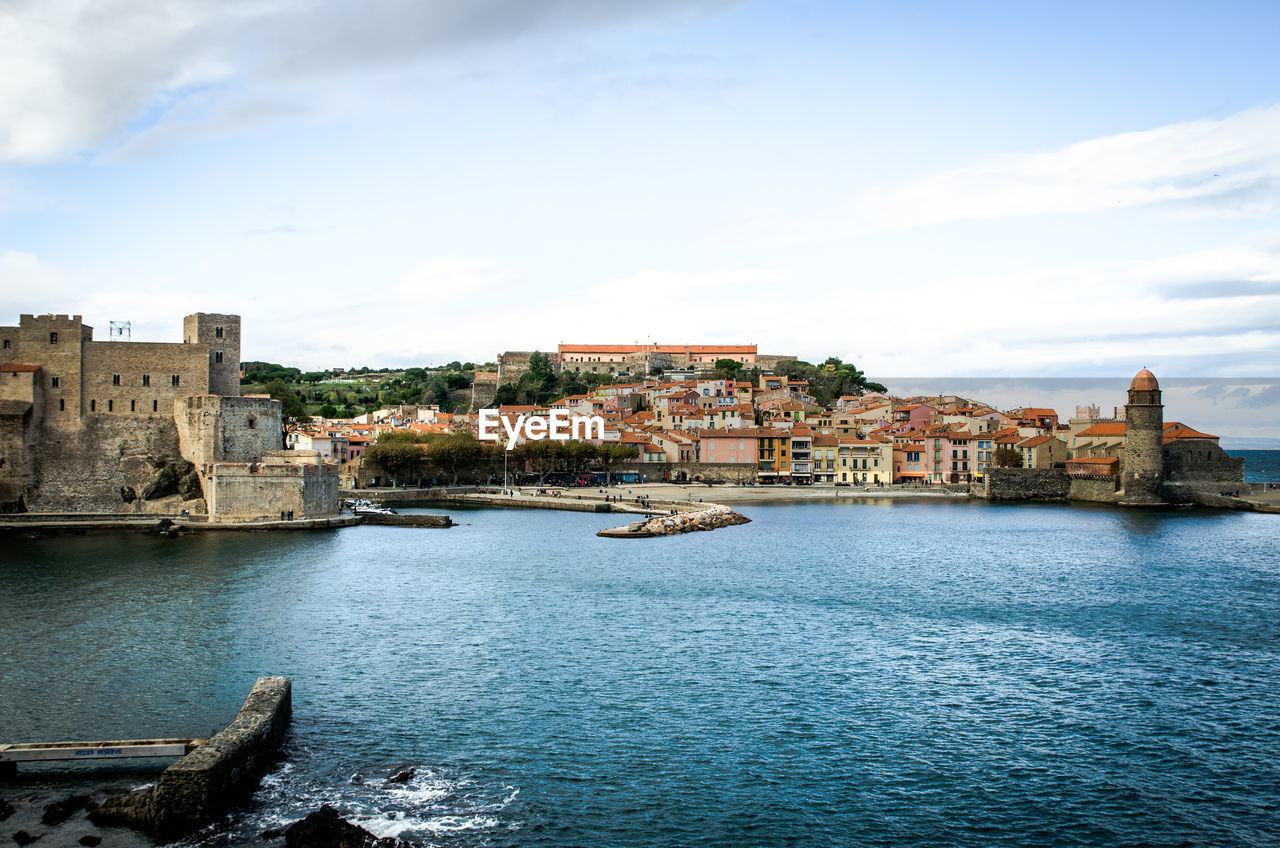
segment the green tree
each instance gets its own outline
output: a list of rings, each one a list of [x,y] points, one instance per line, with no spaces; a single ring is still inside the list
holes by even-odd
[[[743,368],[743,364],[735,360],[727,358],[716,359],[715,366],[715,371],[718,378],[723,379],[737,380]]]
[[[451,434],[433,437],[428,444],[428,458],[443,472],[452,476],[453,485],[457,485],[459,472],[467,467],[473,469],[486,454],[485,446],[468,434]]]
[[[992,463],[995,467],[1010,468],[1020,468],[1023,464],[1022,454],[1016,449],[1005,447],[1000,447],[995,450],[992,455]]]
[[[529,366],[528,373],[532,374],[541,379],[550,376],[554,376],[554,372],[548,355],[539,351],[534,351],[529,358]]]
[[[390,477],[393,486],[398,485],[400,481],[420,477],[425,465],[425,456],[421,446],[410,441],[396,440],[385,440],[380,437],[378,441],[368,447],[365,456],[365,461],[374,468]]]
[[[318,414],[324,418],[336,418],[338,415],[338,410],[333,404],[326,404],[319,409]]]
[[[515,384],[507,383],[503,383],[496,389],[494,399],[494,404],[498,406],[516,404],[518,396],[518,388]]]
[[[286,433],[295,430],[298,426],[311,420],[301,399],[293,389],[280,380],[274,380],[266,385],[266,393],[271,397],[279,401],[282,407],[282,424]]]
[[[379,443],[393,443],[410,444],[427,443],[434,437],[432,435],[420,433],[412,430],[400,430],[386,430],[379,434],[377,441]]]

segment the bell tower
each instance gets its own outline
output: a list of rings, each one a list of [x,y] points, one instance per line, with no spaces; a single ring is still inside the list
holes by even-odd
[[[1144,368],[1135,375],[1128,390],[1128,402],[1125,408],[1125,443],[1122,460],[1122,504],[1139,505],[1158,505],[1164,503],[1159,493],[1164,474],[1163,449],[1163,410],[1161,390],[1153,373]]]

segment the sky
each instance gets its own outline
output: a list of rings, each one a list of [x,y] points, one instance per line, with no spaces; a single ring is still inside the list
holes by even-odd
[[[976,3],[681,0],[334,0],[0,0],[0,324],[26,313],[80,313],[104,338],[109,320],[130,320],[135,341],[178,341],[182,315],[201,310],[243,315],[242,357],[314,369],[492,360],[500,350],[553,349],[558,342],[756,343],[762,352],[851,360],[869,374],[964,378],[1126,378],[1146,366],[1163,378],[1276,378],[1280,369],[1280,3]]]

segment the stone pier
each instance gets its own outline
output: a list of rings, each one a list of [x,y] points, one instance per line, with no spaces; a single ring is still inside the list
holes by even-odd
[[[155,785],[144,790],[110,799],[90,815],[92,822],[102,825],[123,825],[144,831],[163,841],[177,839],[217,819],[232,806],[246,800],[257,787],[260,779],[277,760],[279,748],[291,718],[291,681],[285,677],[261,677],[256,682],[234,720],[194,751],[164,771]]]

